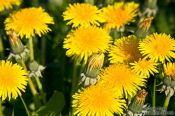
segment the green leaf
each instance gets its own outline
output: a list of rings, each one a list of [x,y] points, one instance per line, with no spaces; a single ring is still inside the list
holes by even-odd
[[[64,107],[65,103],[65,99],[63,93],[56,91],[55,91],[53,95],[46,104],[45,106],[40,107],[38,111],[37,112],[39,116],[59,116],[61,112]]]

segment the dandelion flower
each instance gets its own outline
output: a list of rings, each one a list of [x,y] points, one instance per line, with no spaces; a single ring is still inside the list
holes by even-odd
[[[116,88],[116,91],[117,93],[125,95],[126,98],[128,98],[128,95],[132,97],[137,93],[137,89],[138,91],[142,85],[143,87],[145,84],[145,78],[142,76],[137,75],[134,71],[132,71],[128,65],[124,64],[115,64],[111,65],[103,70],[100,74],[100,80],[101,82],[99,83],[103,83],[107,85],[111,85],[112,87]]]
[[[118,113],[120,116],[123,112],[123,108],[127,107],[126,106],[126,102],[118,97],[116,97],[115,93],[112,88],[96,85],[95,86],[91,86],[82,90],[79,90],[79,92],[74,94],[73,96],[74,100],[73,101],[73,105],[72,105],[75,109],[75,116],[77,113],[77,116],[113,116],[113,113]]]
[[[13,30],[22,38],[24,37],[29,38],[33,37],[35,34],[41,36],[41,35],[46,33],[52,30],[46,25],[49,24],[54,24],[53,19],[53,18],[49,16],[50,15],[46,13],[43,8],[39,7],[40,8],[31,7],[33,8],[25,8],[10,15],[5,21],[5,29],[8,31],[12,29]]]
[[[148,36],[141,42],[140,43],[139,48],[141,52],[141,54],[145,56],[145,58],[151,58],[149,59],[156,61],[154,62],[159,62],[159,61],[163,63],[164,62],[166,61],[164,60],[170,61],[171,58],[175,58],[175,52],[174,54],[175,48],[175,41],[170,35],[162,34],[152,33],[154,34],[152,34]]]
[[[144,77],[149,77],[151,73],[153,75],[155,74],[153,73],[158,73],[157,67],[158,63],[156,63],[153,61],[152,60],[140,59],[137,63],[136,61],[133,63],[129,63],[133,66],[131,67],[133,71],[137,73],[139,75],[146,76]]]
[[[137,36],[132,35],[127,37],[123,37],[119,39],[116,39],[114,43],[114,44],[109,51],[109,57],[110,57],[109,59],[111,63],[124,63],[122,62],[129,63],[135,61],[136,61],[140,60],[138,59],[142,57],[138,48],[139,46],[139,40],[135,37]]]
[[[72,5],[70,4],[66,11],[63,14],[64,20],[68,20],[70,22],[66,23],[69,25],[74,24],[71,26],[76,27],[77,27],[81,25],[81,26],[85,26],[86,27],[90,25],[98,25],[100,24],[98,23],[103,21],[102,18],[101,19],[99,15],[100,11],[97,7],[87,3],[76,3]]]
[[[78,29],[74,30],[69,34],[68,33],[67,37],[64,42],[64,48],[68,49],[66,53],[69,56],[74,56],[80,60],[84,59],[85,62],[87,62],[88,57],[90,57],[93,53],[97,53],[102,52],[102,53],[106,51],[109,45],[110,42],[111,44],[111,38],[109,34],[103,29],[98,27],[92,26],[88,26],[90,27],[79,27]]]
[[[106,27],[109,28],[116,28],[118,29],[132,21],[135,16],[137,16],[137,12],[138,10],[139,4],[132,2],[125,3],[123,2],[119,2],[117,3],[113,4],[115,5],[110,5],[105,8],[102,9],[103,13],[102,11],[102,16],[106,22]]]
[[[164,72],[166,76],[173,77],[175,81],[175,63],[168,63],[165,65],[164,63]]]
[[[0,96],[2,100],[2,101],[6,99],[7,97],[10,101],[11,98],[15,99],[19,96],[21,96],[21,91],[23,91],[24,92],[27,85],[27,79],[26,75],[27,75],[26,71],[23,70],[22,67],[17,64],[12,64],[12,62],[8,61],[1,60],[0,63]]]
[[[21,1],[22,0],[0,0],[0,12],[6,10],[4,9],[8,9],[12,8],[13,5],[18,5],[16,6],[20,5]]]

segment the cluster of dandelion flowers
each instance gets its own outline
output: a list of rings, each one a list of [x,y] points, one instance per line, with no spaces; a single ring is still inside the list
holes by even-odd
[[[66,56],[73,56],[77,58],[79,59],[77,60],[83,60],[83,58],[86,63],[88,58],[89,57],[94,53],[104,52],[108,49],[109,45],[111,42],[111,38],[108,32],[105,32],[107,31],[103,29],[95,26],[91,26],[87,27],[80,27],[75,30],[69,33],[65,39],[64,44],[64,48],[68,49],[67,50],[66,54],[68,55]]]
[[[113,64],[103,70],[102,71],[100,74],[100,83],[103,83],[105,85],[110,85],[115,88],[116,92],[119,94],[125,95],[126,98],[128,98],[128,95],[132,97],[136,94],[137,90],[139,90],[141,86],[145,86],[145,77],[138,75],[133,71],[131,69],[128,65],[124,64]]]
[[[155,61],[143,59],[139,59],[139,61],[137,62],[135,61],[134,63],[130,63],[130,65],[133,65],[131,67],[133,71],[137,73],[139,75],[145,76],[146,77],[150,77],[150,74],[154,75],[154,73],[158,73],[157,67],[158,63],[153,62]]]
[[[84,26],[86,27],[90,25],[99,25],[99,22],[102,22],[103,20],[99,15],[100,11],[97,7],[87,3],[76,3],[72,5],[70,4],[66,11],[63,14],[63,16],[64,20],[69,21],[67,24],[70,25],[72,24],[72,27]]]
[[[6,9],[8,9],[12,8],[13,5],[20,5],[21,1],[22,0],[0,0],[0,12]]]
[[[33,37],[35,34],[41,36],[41,35],[46,33],[51,30],[48,26],[47,24],[54,24],[53,18],[47,13],[46,13],[44,9],[40,7],[36,8],[34,7],[30,7],[32,8],[25,8],[16,12],[11,14],[5,21],[5,29],[8,31],[12,29],[13,30],[22,38],[24,37],[29,38]]]
[[[72,105],[75,109],[75,115],[80,116],[87,116],[85,115],[92,116],[113,116],[113,113],[116,113],[120,115],[123,114],[123,110],[126,106],[126,104],[125,100],[121,99],[114,94],[116,94],[111,87],[106,87],[98,85],[94,85],[92,86],[91,86],[82,90],[79,90],[77,94],[76,92],[73,96],[73,105]]]
[[[139,4],[132,2],[125,3],[123,2],[120,2],[116,3],[114,5],[110,5],[105,8],[102,9],[103,13],[102,11],[102,16],[104,19],[106,23],[106,27],[109,28],[116,28],[118,29],[132,21],[135,16],[137,16],[137,12],[138,10]]]
[[[111,63],[124,63],[122,62],[129,63],[135,61],[136,61],[140,60],[138,59],[142,57],[138,48],[139,46],[139,40],[135,37],[137,36],[131,35],[127,37],[123,37],[119,39],[116,39],[114,43],[109,51],[109,57],[110,57],[109,59]]]
[[[154,33],[148,36],[141,42],[140,42],[139,46],[139,50],[140,50],[142,55],[146,58],[150,58],[152,60],[156,62],[163,62],[161,63],[165,62],[165,60],[169,61],[172,59],[170,58],[175,58],[175,52],[174,54],[175,48],[175,40],[169,35],[163,34],[165,33],[161,34]]]
[[[27,80],[28,82],[27,76],[26,78],[27,73],[26,71],[22,69],[22,67],[17,64],[12,64],[12,62],[8,61],[1,60],[0,63],[0,96],[2,100],[5,100],[7,97],[10,101],[11,98],[15,99],[19,96],[21,95],[21,91],[23,91],[24,92],[27,85]]]

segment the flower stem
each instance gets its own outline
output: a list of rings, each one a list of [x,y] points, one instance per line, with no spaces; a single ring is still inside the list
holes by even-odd
[[[42,98],[44,105],[46,102],[45,95],[44,94],[42,85],[40,80],[39,77],[35,77],[36,82],[40,93],[41,94],[41,98]]]
[[[165,99],[163,107],[167,110],[171,96],[169,95],[167,95]]]
[[[33,61],[34,60],[34,56],[33,43],[33,38],[30,38],[29,40],[29,44],[30,56],[30,61]]]
[[[0,116],[3,116],[2,105],[2,101],[0,99]]]
[[[0,35],[0,59],[3,59],[4,57],[4,49],[2,39]]]
[[[27,116],[30,116],[30,114],[26,104],[21,96],[20,97],[20,98],[23,104],[27,114]]]
[[[156,77],[154,77],[153,90],[152,103],[153,113],[155,111],[156,103]]]
[[[34,96],[36,96],[38,94],[37,90],[36,90],[34,85],[30,77],[28,76],[30,75],[27,75],[30,88],[33,95]],[[21,64],[23,67],[26,72],[27,70],[24,60],[21,60]],[[27,72],[27,74],[28,74],[28,73]]]

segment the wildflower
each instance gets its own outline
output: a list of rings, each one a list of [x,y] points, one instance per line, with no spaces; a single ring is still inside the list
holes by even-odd
[[[18,5],[16,6],[20,5],[21,1],[22,0],[1,0],[0,3],[0,12],[5,11],[3,10],[12,8],[13,5]]]
[[[22,60],[20,59],[26,60],[29,55],[29,51],[26,46],[23,45],[21,41],[13,30],[11,30],[7,33],[9,34],[9,39],[12,51],[11,52],[9,56],[8,55],[8,59],[10,59],[14,57],[17,61]]]
[[[133,66],[131,66],[132,70],[138,74],[139,75],[146,76],[144,77],[149,77],[151,73],[153,75],[155,74],[153,73],[158,73],[157,67],[155,66],[159,65],[153,61],[144,59],[140,59],[137,63],[136,61],[133,63],[129,63]]]
[[[126,104],[125,100],[121,99],[118,97],[116,97],[115,93],[112,88],[108,87],[101,86],[97,85],[92,85],[94,86],[91,86],[82,90],[79,90],[79,92],[74,94],[73,96],[74,100],[73,101],[73,105],[72,105],[75,109],[75,116],[77,113],[77,116],[84,116],[88,115],[95,116],[113,116],[113,113],[116,113],[120,115],[123,113],[123,108],[127,107],[126,106]]]
[[[137,114],[139,116],[139,114],[142,115],[145,113],[143,112],[148,112],[148,108],[147,105],[144,105],[146,96],[147,96],[148,92],[147,92],[143,89],[139,91],[138,92],[136,96],[135,96],[133,100],[129,105],[127,112],[130,116],[136,115]]]
[[[29,38],[33,37],[35,34],[41,36],[41,35],[46,33],[52,30],[46,25],[49,24],[54,24],[53,19],[53,18],[49,16],[50,15],[46,13],[43,8],[39,7],[39,8],[32,7],[30,8],[25,8],[10,15],[5,21],[5,28],[7,31],[12,29],[13,30],[22,38],[24,37]]]
[[[99,70],[102,68],[104,60],[104,54],[102,53],[96,53],[98,54],[93,54],[88,60],[87,65],[86,65],[84,73],[81,73],[82,80],[81,78],[80,84],[84,82],[85,87],[86,86],[93,85],[97,82],[98,78]]]
[[[0,96],[2,100],[2,101],[6,99],[7,97],[10,101],[11,98],[15,99],[19,96],[21,96],[21,91],[25,92],[25,89],[27,85],[27,79],[26,75],[27,75],[26,71],[23,70],[22,67],[17,64],[12,64],[12,62],[8,61],[1,60],[0,63]]]
[[[109,51],[109,57],[110,57],[109,59],[111,63],[124,63],[122,62],[129,63],[135,61],[136,61],[140,60],[138,59],[142,57],[138,48],[139,46],[139,40],[135,37],[137,36],[132,35],[127,37],[123,37],[119,39],[116,39],[114,43],[114,44]]]
[[[175,48],[175,41],[170,35],[162,34],[152,33],[154,34],[152,34],[148,36],[141,42],[140,41],[139,50],[140,50],[142,55],[146,57],[144,58],[151,58],[149,59],[156,61],[154,62],[159,62],[159,61],[163,63],[164,62],[166,61],[164,60],[170,61],[171,58],[175,58],[175,52],[174,54]]]
[[[42,72],[45,68],[45,67],[39,64],[35,61],[31,61],[29,64],[29,71],[30,69],[29,73],[29,77],[34,77],[32,76],[37,77],[42,77],[41,71]]]
[[[86,27],[90,25],[99,25],[99,22],[102,22],[103,20],[99,15],[100,11],[97,7],[87,3],[76,3],[72,5],[70,4],[66,11],[63,14],[64,20],[68,20],[69,22],[66,24],[71,25],[72,23],[72,27],[84,26]]]
[[[116,28],[118,29],[132,21],[135,16],[137,16],[137,12],[138,10],[139,4],[132,2],[125,3],[123,2],[119,2],[117,3],[113,4],[115,5],[110,5],[105,8],[102,9],[103,13],[102,11],[102,16],[106,22],[106,27],[109,28]]]
[[[145,84],[145,80],[143,76],[140,76],[136,74],[136,73],[132,71],[128,65],[124,64],[113,64],[106,68],[100,73],[100,77],[101,83],[104,83],[106,85],[110,85],[115,88],[117,93],[125,95],[126,98],[128,98],[128,95],[131,97],[136,94],[137,90],[139,90],[141,86],[144,86]]]
[[[108,33],[103,29],[98,27],[92,26],[88,26],[90,27],[79,27],[78,29],[74,30],[69,34],[68,33],[67,37],[64,42],[64,48],[68,49],[66,53],[68,57],[69,56],[74,56],[74,57],[79,59],[80,60],[84,59],[85,62],[87,62],[88,57],[90,57],[93,53],[97,53],[101,52],[104,53],[107,49],[111,41],[111,37],[110,37],[109,33]]]

